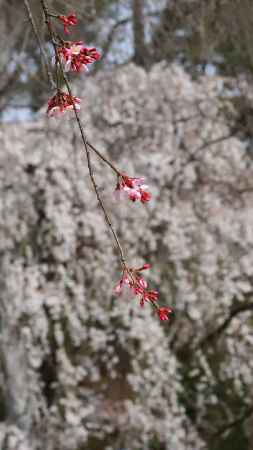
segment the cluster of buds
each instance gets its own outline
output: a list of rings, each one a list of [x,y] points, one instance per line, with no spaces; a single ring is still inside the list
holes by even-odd
[[[114,291],[115,294],[120,295],[125,287],[127,288],[131,294],[139,299],[141,308],[147,302],[151,303],[155,308],[156,312],[159,317],[161,321],[167,321],[173,313],[172,309],[167,307],[159,307],[157,303],[159,293],[155,290],[148,290],[148,285],[146,280],[141,276],[140,272],[150,268],[150,264],[145,264],[141,267],[136,269],[130,268],[125,268],[123,272],[122,276],[115,288]]]
[[[115,195],[117,199],[121,199],[123,197],[127,198],[133,202],[138,201],[145,203],[149,201],[151,197],[150,193],[147,192],[148,186],[143,183],[145,178],[132,178],[125,175],[121,175],[118,180],[115,191]]]

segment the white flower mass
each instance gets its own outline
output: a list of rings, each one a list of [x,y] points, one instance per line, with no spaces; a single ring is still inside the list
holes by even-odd
[[[90,450],[94,449],[133,450],[201,450],[214,443],[219,429],[236,420],[252,402],[253,364],[253,346],[252,308],[237,314],[218,334],[214,331],[222,326],[232,311],[252,302],[253,244],[253,192],[252,161],[245,142],[232,134],[225,110],[230,101],[225,95],[221,78],[204,76],[195,82],[178,66],[160,63],[147,72],[131,64],[86,80],[82,89],[82,118],[88,138],[127,175],[145,178],[153,199],[147,204],[114,202],[113,193],[116,180],[108,168],[91,155],[96,179],[114,225],[124,245],[130,266],[137,267],[146,262],[152,264],[147,276],[149,283],[159,290],[161,303],[174,309],[176,318],[170,323],[161,323],[147,303],[142,309],[134,298],[114,297],[113,290],[121,274],[117,253],[92,189],[85,161],[85,155],[74,119],[53,121],[43,116],[35,122],[1,125],[0,130],[0,368],[0,447],[4,450]]]

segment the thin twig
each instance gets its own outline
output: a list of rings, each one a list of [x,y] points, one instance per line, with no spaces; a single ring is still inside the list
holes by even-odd
[[[51,71],[48,63],[47,56],[44,49],[42,41],[41,41],[39,33],[35,22],[32,13],[28,0],[23,0],[26,8],[27,10],[28,17],[39,45],[40,50],[45,67],[49,83],[50,83],[52,89],[54,89],[55,85]]]
[[[101,159],[118,175],[116,176],[121,176],[122,174],[115,166],[107,157],[104,157],[104,155],[86,139],[86,142],[87,144],[99,157]]]

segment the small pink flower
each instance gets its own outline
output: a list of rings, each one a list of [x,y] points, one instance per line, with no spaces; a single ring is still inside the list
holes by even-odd
[[[80,104],[81,100],[78,98],[74,96],[73,97],[68,94],[61,91],[58,91],[48,102],[47,114],[49,117],[63,115],[66,111],[70,111],[74,109],[74,104],[76,109],[80,110]]]
[[[129,275],[125,272],[124,272],[121,279],[119,281],[114,289],[114,293],[118,295],[121,294],[123,289],[124,285],[130,286],[130,282]]]
[[[74,13],[67,16],[63,15],[58,16],[58,19],[63,23],[64,27],[64,31],[66,34],[70,34],[69,29],[68,31],[68,26],[73,26],[77,24],[77,19],[75,13]]]
[[[100,55],[96,48],[89,48],[85,47],[82,41],[78,41],[74,42],[65,42],[63,47],[59,47],[57,51],[66,72],[67,71],[71,71],[80,72],[87,69],[87,65],[92,63],[100,58]]]
[[[134,202],[137,200],[141,200],[141,195],[139,191],[139,190],[133,188],[133,189],[126,186],[124,188],[123,186],[123,191],[128,194],[127,195],[130,200]]]
[[[171,308],[165,307],[161,307],[157,309],[157,313],[158,315],[160,320],[162,321],[166,321],[170,319],[170,315],[174,313],[173,312]]]
[[[130,200],[134,202],[139,200],[143,203],[145,203],[149,201],[151,197],[151,193],[147,192],[148,186],[143,184],[144,180],[144,178],[132,178],[125,175],[121,175],[117,184],[115,192],[118,196],[121,192],[122,193]]]

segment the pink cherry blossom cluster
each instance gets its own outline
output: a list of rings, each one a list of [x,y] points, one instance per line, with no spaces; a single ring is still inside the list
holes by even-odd
[[[59,90],[58,90],[56,94],[48,101],[47,115],[50,117],[54,116],[56,117],[60,115],[65,113],[66,111],[73,110],[75,104],[75,107],[78,111],[80,108],[80,104],[81,100],[77,97],[71,96],[68,94]]]
[[[133,296],[137,296],[140,301],[140,306],[143,307],[145,302],[149,302],[154,306],[159,317],[161,321],[169,320],[173,312],[171,308],[165,307],[159,307],[157,303],[159,293],[155,290],[148,290],[148,284],[146,280],[141,276],[140,272],[150,268],[150,264],[144,264],[143,266],[137,269],[129,268],[125,268],[121,278],[117,284],[114,290],[115,294],[119,295],[123,292],[124,286],[128,289]]]
[[[151,193],[147,192],[148,186],[143,183],[145,178],[132,178],[125,175],[121,175],[118,181],[116,186],[115,193],[116,198],[120,198],[125,197],[134,202],[139,200],[140,202],[145,203],[149,201],[151,197]]]
[[[87,69],[87,65],[92,63],[100,59],[100,53],[94,48],[88,48],[84,46],[83,41],[70,42],[66,41],[63,46],[59,47],[57,50],[58,55],[66,72],[69,71],[80,72]]]
[[[85,47],[83,41],[64,41],[63,39],[59,38],[55,45],[56,50],[54,60],[56,67],[59,63],[65,72],[71,71],[80,72],[87,69],[87,65],[92,63],[100,59],[100,54],[94,47],[92,48]],[[54,116],[59,116],[67,111],[72,111],[75,109],[80,110],[80,99],[69,94],[62,92],[58,86],[57,92],[48,102],[48,106],[47,113],[49,117]],[[65,33],[70,34],[68,27],[76,25],[77,21],[76,15],[73,13],[67,16],[61,15],[51,15],[59,19],[63,24]],[[58,77],[58,73],[56,69],[56,77]],[[59,84],[59,80],[57,80],[57,87]],[[57,36],[55,36],[56,40]]]
[[[157,314],[161,321],[168,321],[173,313],[171,308],[158,306],[158,291],[148,289],[148,285],[145,279],[141,276],[141,272],[149,268],[150,264],[145,264],[141,267],[137,269],[129,268],[126,264],[121,245],[117,236],[116,232],[113,228],[105,207],[99,193],[90,164],[88,147],[92,150],[114,171],[117,176],[117,181],[115,191],[115,198],[126,198],[132,202],[139,202],[143,204],[147,203],[150,199],[151,195],[148,191],[148,187],[144,182],[144,178],[140,177],[130,177],[119,170],[93,146],[86,140],[82,126],[77,112],[80,108],[81,100],[77,97],[73,96],[65,72],[71,71],[79,73],[87,69],[87,66],[98,60],[101,56],[95,47],[87,48],[82,41],[65,41],[54,32],[51,24],[50,17],[57,18],[64,26],[64,33],[70,34],[68,27],[76,25],[77,21],[76,15],[73,13],[67,16],[61,15],[50,14],[46,6],[46,0],[42,0],[45,17],[45,21],[48,27],[55,53],[54,58],[55,70],[55,74],[57,85],[57,91],[53,97],[49,99],[48,103],[47,114],[49,117],[56,116],[61,116],[68,111],[74,111],[86,152],[89,172],[92,183],[99,203],[102,208],[106,221],[111,230],[116,244],[120,254],[123,271],[122,276],[113,293],[120,294],[125,286],[135,298],[139,298],[141,308],[146,303],[150,303],[155,309]],[[63,80],[67,88],[68,92],[63,92],[59,86]]]

